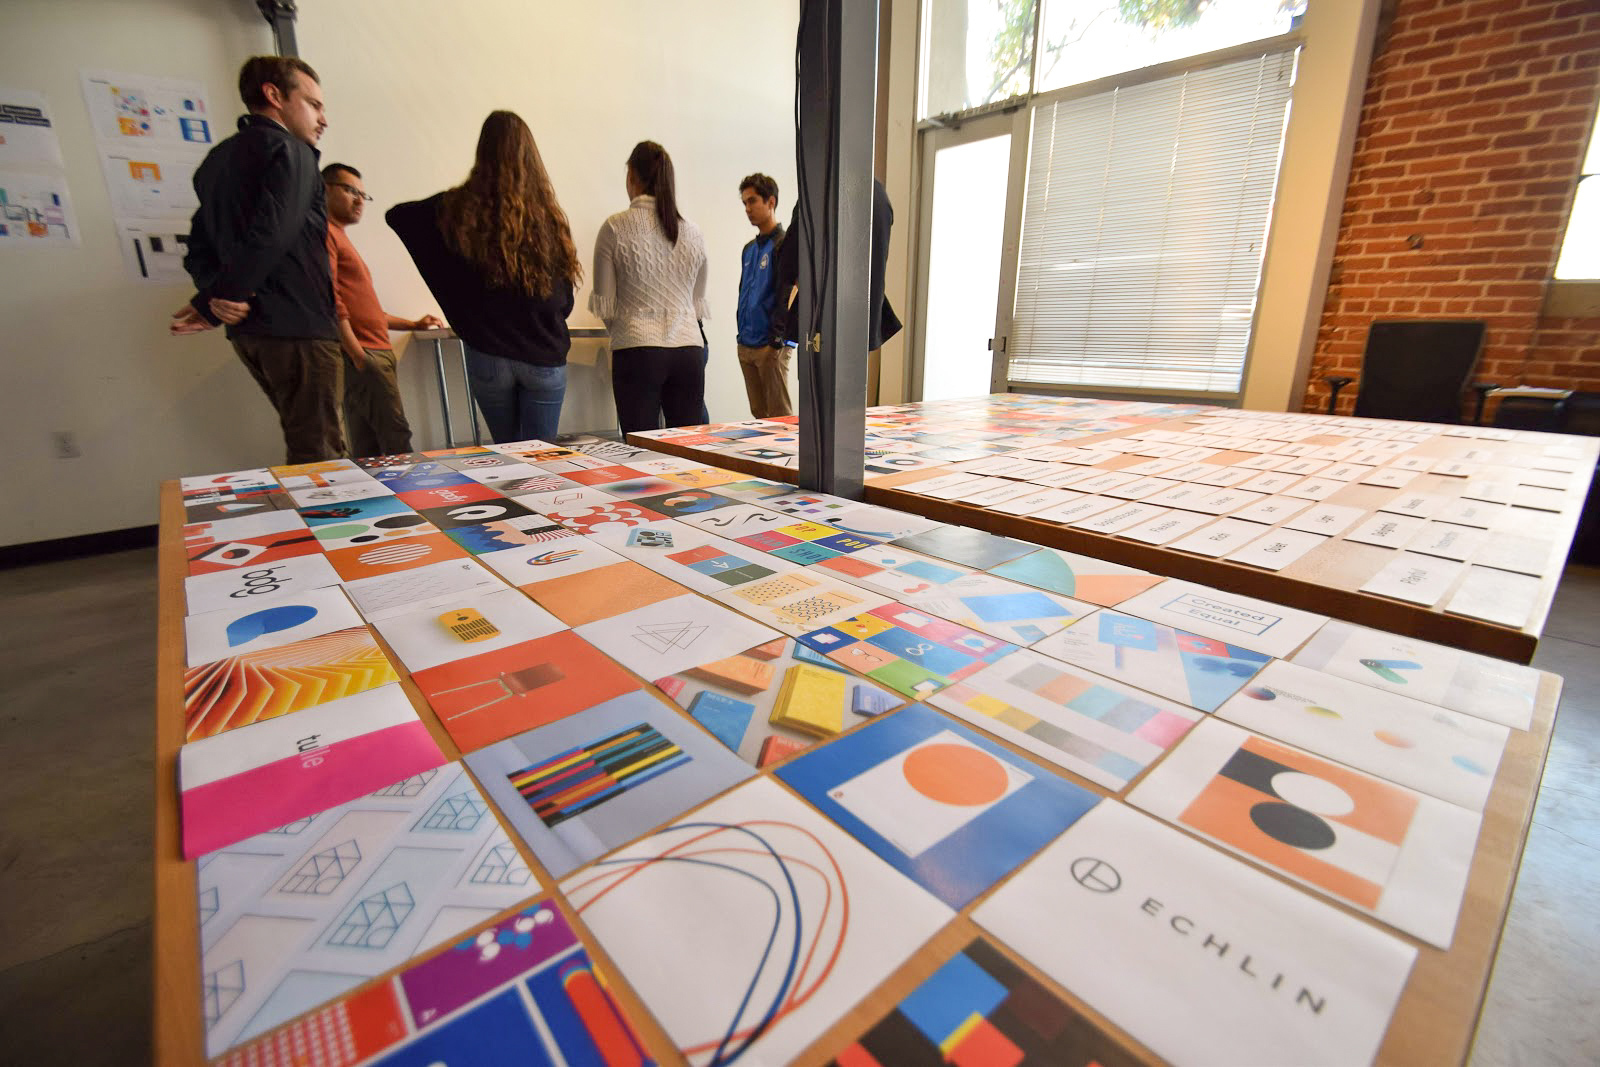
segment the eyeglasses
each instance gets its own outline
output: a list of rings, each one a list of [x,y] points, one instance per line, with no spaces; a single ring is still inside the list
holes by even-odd
[[[369,202],[373,202],[373,197],[361,190],[347,183],[328,183],[332,187],[339,188],[344,190],[356,198],[362,201]]]

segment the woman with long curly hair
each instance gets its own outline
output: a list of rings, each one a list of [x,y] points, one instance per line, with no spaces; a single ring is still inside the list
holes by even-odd
[[[473,166],[464,183],[421,201],[398,204],[384,216],[405,245],[422,276],[464,344],[472,391],[495,442],[556,438],[566,385],[566,362],[570,341],[566,320],[574,305],[574,287],[582,273],[567,217],[560,206],[529,127],[515,112],[493,111],[482,124]]]
[[[626,187],[631,206],[603,222],[596,240],[589,309],[606,323],[611,340],[613,393],[623,435],[657,428],[703,422],[704,388],[703,338],[698,321],[709,317],[705,303],[707,256],[700,230],[677,212],[674,166],[666,151],[656,142],[644,141],[635,146],[627,162]]]

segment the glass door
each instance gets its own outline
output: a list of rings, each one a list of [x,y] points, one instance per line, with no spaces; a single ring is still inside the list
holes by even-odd
[[[912,377],[912,399],[932,400],[981,395],[1005,388],[1004,333],[998,312],[1003,307],[1009,320],[1010,301],[1001,298],[1013,285],[1004,285],[1002,264],[1015,261],[1015,239],[1027,145],[1025,111],[974,118],[958,127],[930,128],[923,132],[919,239],[920,243],[918,301]]]

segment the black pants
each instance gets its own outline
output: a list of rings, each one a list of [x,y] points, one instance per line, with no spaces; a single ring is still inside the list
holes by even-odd
[[[699,346],[674,348],[638,347],[616,350],[612,356],[613,393],[622,435],[661,428],[696,424],[700,419],[704,401],[704,374],[703,349]]]

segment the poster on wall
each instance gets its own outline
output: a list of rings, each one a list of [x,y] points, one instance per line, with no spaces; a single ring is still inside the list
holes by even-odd
[[[198,82],[147,75],[137,75],[81,70],[82,89],[97,140],[140,149],[189,147],[203,154],[218,138],[205,87]]]
[[[80,244],[78,225],[72,208],[66,180],[64,176],[0,171],[0,246],[15,247],[76,246]]]
[[[44,97],[35,91],[0,86],[0,165],[26,164],[62,168],[63,162],[56,130]]]
[[[205,86],[199,82],[149,75],[80,71],[81,80],[125,266],[130,277],[149,284],[183,285],[189,282],[181,264],[187,248],[190,217],[199,205],[192,184],[195,170],[219,137]]]

